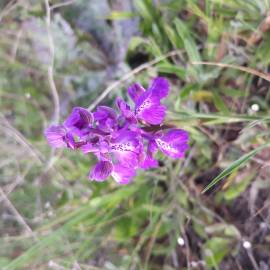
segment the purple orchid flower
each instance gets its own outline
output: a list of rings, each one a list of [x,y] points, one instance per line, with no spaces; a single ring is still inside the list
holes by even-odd
[[[154,157],[155,153],[159,150],[164,154],[172,158],[178,159],[184,157],[185,152],[188,148],[188,133],[184,130],[172,128],[165,125],[161,125],[165,117],[166,111],[166,107],[161,104],[161,100],[167,96],[169,92],[169,84],[166,79],[159,77],[152,81],[150,87],[146,90],[139,84],[135,84],[128,88],[129,97],[135,102],[134,110],[121,98],[116,98],[116,104],[120,113],[119,115],[113,108],[105,106],[99,106],[93,114],[86,109],[79,107],[75,107],[70,115],[66,120],[63,125],[52,125],[45,131],[45,135],[50,145],[55,148],[63,148],[63,147],[80,150],[85,154],[91,153],[95,155],[98,161],[89,174],[89,179],[99,182],[105,181],[110,175],[118,184],[127,184],[131,182],[136,174],[136,170],[140,168],[145,169],[153,168],[158,166],[158,162]]]

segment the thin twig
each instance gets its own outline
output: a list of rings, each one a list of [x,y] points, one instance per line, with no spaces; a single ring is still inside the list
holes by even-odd
[[[17,175],[16,179],[15,180],[15,181],[8,185],[8,187],[3,190],[5,193],[7,197],[16,187],[22,183],[23,183],[25,177],[30,170],[33,166],[33,163],[29,163],[26,167],[22,174]],[[0,198],[0,204],[2,200]]]
[[[29,152],[36,160],[39,165],[43,165],[45,169],[44,172],[45,172],[51,169],[60,176],[61,176],[61,180],[65,179],[61,173],[54,165],[55,160],[51,160],[54,155],[52,152],[50,159],[46,159],[44,155],[37,149],[24,137],[22,133],[12,126],[6,118],[0,112],[0,124],[5,126],[7,127],[6,132],[10,132],[11,136],[10,137],[25,147]],[[3,120],[1,124],[1,119]]]
[[[117,87],[128,80],[130,78],[141,71],[150,67],[165,59],[173,56],[179,54],[180,51],[178,50],[174,50],[147,63],[141,65],[130,72],[124,75],[120,80],[116,81],[109,86],[104,91],[88,108],[90,111],[94,109],[110,92]]]
[[[231,68],[243,71],[248,73],[259,77],[265,80],[270,82],[270,75],[267,74],[256,70],[251,68],[239,66],[234,65],[230,64],[220,63],[211,62],[197,61],[193,61],[195,62],[191,62],[191,64],[196,65],[204,65],[217,66],[223,68]]]
[[[159,231],[162,224],[162,217],[161,217],[154,230],[149,242],[148,247],[146,251],[145,265],[145,269],[147,269],[148,263],[151,256],[151,253],[154,245],[156,241],[157,235]]]
[[[249,249],[246,250],[246,251],[249,258],[255,270],[260,270],[260,269],[257,263],[255,258],[254,257],[253,252]]]
[[[0,200],[4,200],[3,201],[10,210],[14,215],[15,216],[17,221],[23,226],[25,230],[29,235],[34,236],[34,234],[32,230],[25,221],[24,219],[11,202],[5,194],[1,187],[0,188],[0,196],[1,194]]]
[[[191,268],[191,257],[190,246],[188,238],[186,234],[186,228],[182,228],[184,227],[180,225],[180,228],[182,236],[184,240],[186,252],[186,256],[187,266],[188,270],[192,269]],[[188,219],[185,225],[185,227],[187,227],[190,221],[190,219]]]
[[[15,43],[13,40],[13,42],[14,44],[12,48],[11,56],[14,60],[15,61],[17,54],[18,49],[20,44],[21,38],[23,31],[23,29],[21,28],[16,35]]]
[[[16,8],[19,3],[19,2],[16,1],[18,0],[12,0],[14,1],[10,1],[4,8],[0,14],[0,23],[1,21],[4,17],[5,16],[9,13],[14,9]]]
[[[50,7],[49,2],[48,0],[43,0],[45,1],[46,11],[46,23],[48,39],[49,46],[51,59],[50,58],[50,63],[48,67],[48,79],[54,103],[55,109],[53,122],[57,123],[59,122],[60,114],[60,106],[59,97],[55,83],[54,78],[54,65],[55,51],[53,39],[50,26],[51,24],[51,11]]]
[[[75,3],[75,0],[72,0],[68,1],[61,3],[56,4],[51,6],[50,8],[51,10],[59,8],[65,6],[71,5]]]
[[[29,143],[27,139],[16,129],[12,126],[6,118],[1,114],[0,115],[0,121],[1,119],[3,120],[2,125],[6,126],[7,128],[8,130],[5,131],[9,132],[7,131],[9,130],[12,135],[11,137],[15,139],[18,142],[23,145],[36,160],[39,164],[42,164],[43,162],[43,158],[42,160],[41,154],[32,147],[31,143]],[[0,122],[1,124],[1,120]]]

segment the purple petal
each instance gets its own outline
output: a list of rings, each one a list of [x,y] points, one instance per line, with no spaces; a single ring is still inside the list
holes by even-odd
[[[187,131],[180,129],[171,129],[167,131],[167,132],[163,137],[164,140],[171,141],[175,141],[183,143],[183,142],[187,142],[189,138],[189,135]]]
[[[134,102],[134,103],[138,103],[137,102],[139,98],[145,91],[145,90],[140,84],[136,83],[134,84],[128,88],[128,93],[130,97]]]
[[[66,131],[65,127],[63,126],[58,126],[52,125],[54,126],[51,126],[45,130],[44,134],[49,144],[54,148],[58,148],[67,147],[67,145],[65,141]]]
[[[87,143],[81,147],[82,152],[85,154],[89,153],[90,152],[97,152],[98,150],[98,149],[94,144],[90,143]]]
[[[136,167],[138,165],[140,157],[140,151],[141,147],[140,137],[138,133],[133,131],[125,130],[121,130],[118,134],[118,135],[115,139],[111,141],[111,150],[118,162],[126,164],[126,166],[132,167]]]
[[[111,108],[106,106],[98,106],[96,111],[94,113],[94,118],[96,121],[103,120],[107,118],[116,119],[117,116],[115,111]]]
[[[106,106],[99,106],[94,114],[94,118],[97,123],[98,128],[102,129],[102,130],[106,131],[114,129],[117,125],[117,115],[115,111],[111,108]]]
[[[158,125],[162,123],[165,117],[166,113],[166,106],[162,105],[160,105],[152,104],[151,107],[145,109],[141,111],[138,115],[140,119],[150,124],[154,125]]]
[[[66,120],[64,124],[67,127],[78,126],[78,127],[82,126],[86,126],[90,125],[93,121],[93,115],[87,110],[81,107],[77,107],[73,108],[72,112],[68,118]]]
[[[137,123],[137,122],[136,118],[134,114],[131,110],[129,105],[124,101],[120,98],[119,97],[116,99],[116,103],[118,107],[125,119],[127,119],[129,123]]]
[[[83,124],[87,126],[92,124],[93,122],[93,114],[86,109],[79,107],[76,108],[80,117],[80,121],[81,120]]]
[[[100,182],[104,181],[108,176],[112,173],[113,167],[112,163],[108,161],[99,161],[93,168],[90,172],[89,177],[91,179]]]
[[[152,90],[150,89],[145,92],[138,100],[135,107],[135,115],[136,115],[138,119],[145,121],[145,122],[150,124],[155,125],[161,124],[165,117],[166,112],[166,108],[165,106],[160,104],[160,99],[159,95],[153,95]]]
[[[145,158],[141,164],[140,167],[144,169],[148,169],[158,167],[158,161],[153,158],[154,153],[157,151],[157,146],[155,141],[154,140],[150,140],[148,144],[147,151]]]
[[[147,155],[143,162],[140,166],[141,168],[146,169],[154,168],[158,167],[158,161],[155,159]]]
[[[73,133],[80,136],[82,130],[90,126],[93,122],[93,115],[87,110],[83,108],[79,107],[74,107],[76,108],[73,108],[72,112],[69,117],[68,117],[64,123],[65,128],[66,127]]]
[[[130,143],[134,146],[137,145],[138,141],[139,134],[137,132],[124,129],[123,129],[115,133],[115,139],[111,142],[114,143],[126,143],[124,142]]]
[[[167,96],[169,91],[169,84],[167,80],[163,78],[159,77],[154,79],[151,85],[148,90],[141,94],[138,98],[136,102],[135,109],[135,114],[137,118],[145,122],[153,125],[157,125],[161,124],[165,117],[166,111],[166,107],[160,104],[161,99]]]
[[[189,136],[187,132],[183,130],[179,129],[170,129],[166,134],[159,138],[155,140],[157,145],[162,152],[167,155],[173,158],[182,158],[184,155],[189,146],[188,145]]]
[[[76,143],[73,136],[70,132],[67,132],[67,133],[64,139],[68,148],[74,149],[76,148],[76,144],[78,144],[78,142]]]
[[[148,90],[146,91],[140,96],[139,97],[135,105],[135,112],[136,114],[140,112],[139,111],[143,110],[144,108],[148,108],[154,103],[158,103],[159,101],[157,99],[151,100],[151,91]]]
[[[104,153],[108,153],[109,151],[109,146],[108,142],[104,141],[101,141],[99,140],[95,142],[88,142],[82,146],[81,147],[82,152],[85,154],[90,153],[88,152],[97,153],[97,152]]]
[[[147,151],[151,156],[155,154],[158,149],[157,145],[154,139],[151,139],[149,142]]]
[[[124,164],[128,167],[134,167],[134,168],[138,166],[139,162],[139,157],[138,153],[136,153],[129,151],[114,151],[113,156],[115,157],[116,161],[122,164]]]
[[[68,133],[65,127],[61,125],[57,126],[53,125],[54,126],[49,127],[44,133],[46,137],[49,144],[54,148],[58,148],[67,147],[73,149],[77,148],[77,144],[78,145],[81,143],[79,142],[75,142],[75,141],[72,134],[69,131]]]
[[[167,96],[169,92],[169,81],[162,77],[156,77],[152,82],[151,86],[148,89],[152,91],[152,95],[154,95],[161,99]]]
[[[130,183],[135,176],[136,174],[134,169],[123,166],[124,165],[117,164],[116,166],[115,164],[113,170],[112,174],[111,174],[115,181],[120,184],[126,184]]]

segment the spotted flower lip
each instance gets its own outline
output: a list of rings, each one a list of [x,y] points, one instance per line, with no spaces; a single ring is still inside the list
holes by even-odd
[[[111,152],[116,160],[121,164],[125,164],[125,167],[137,167],[139,163],[140,138],[136,132],[124,130],[119,132],[119,136],[111,141]]]
[[[136,83],[128,88],[128,95],[134,103],[133,109],[120,96],[116,100],[116,106],[118,111],[106,106],[99,106],[93,114],[86,109],[81,107],[75,107],[62,125],[53,125],[47,128],[44,134],[52,148],[67,148],[80,151],[87,155],[92,154],[97,158],[97,162],[90,171],[89,178],[94,181],[99,182],[105,181],[108,177],[112,177],[117,183],[122,185],[131,183],[138,169],[143,169],[145,170],[158,167],[159,164],[155,157],[156,152],[159,151],[169,157],[176,159],[183,158],[185,153],[188,148],[189,134],[184,130],[175,128],[163,123],[166,113],[166,106],[160,103],[169,93],[169,82],[164,78],[158,77],[153,80],[148,88],[144,89],[140,84]]]
[[[184,156],[185,151],[189,148],[188,144],[189,136],[187,132],[183,130],[179,129],[172,129],[160,137],[155,139],[155,142],[157,146],[160,150],[162,152],[166,155],[173,158],[183,158]]]

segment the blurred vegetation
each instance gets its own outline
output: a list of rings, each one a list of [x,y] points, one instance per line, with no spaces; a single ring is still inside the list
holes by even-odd
[[[270,270],[270,181],[269,117],[270,89],[269,79],[270,47],[270,2],[266,0],[113,0],[39,1],[0,1],[0,67],[1,147],[0,156],[0,269],[8,270],[23,269],[104,269],[108,270],[131,269],[213,269],[218,270],[247,269]],[[67,151],[52,151],[43,137],[43,130],[57,117],[57,105],[60,112],[60,119],[64,119],[74,105],[87,107],[96,102],[106,88],[117,82],[116,87],[112,87],[100,104],[112,105],[116,96],[126,97],[127,86],[136,81],[146,85],[156,75],[166,76],[171,81],[171,92],[166,102],[169,109],[166,121],[189,131],[191,136],[190,149],[185,159],[176,161],[160,156],[160,168],[149,171],[141,171],[132,184],[120,187],[112,180],[102,183],[90,182],[86,176],[94,161],[93,157]],[[197,64],[202,61],[232,65],[227,67]],[[216,183],[202,194],[203,189],[214,179]],[[53,67],[53,76],[47,74]]]

